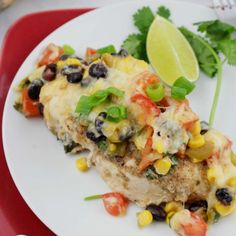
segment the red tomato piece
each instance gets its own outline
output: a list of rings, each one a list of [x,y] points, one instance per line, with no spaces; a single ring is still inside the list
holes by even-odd
[[[35,101],[31,99],[28,95],[28,89],[23,89],[22,92],[23,112],[26,117],[36,117],[40,116],[40,113],[38,107],[38,101]]]
[[[141,172],[143,170],[154,162],[153,158],[149,158],[149,156],[148,156],[152,151],[152,142],[153,128],[151,126],[147,126],[147,140],[144,148],[141,155],[141,162],[139,164],[138,168]]]
[[[142,94],[137,94],[131,97],[131,101],[136,103],[142,107],[147,113],[149,115],[153,114],[155,116],[159,116],[161,112],[160,110],[154,102],[149,99],[149,98]]]
[[[141,86],[144,91],[145,91],[148,85],[159,83],[160,81],[156,75],[155,74],[148,71],[146,71],[138,75],[136,83]]]
[[[97,50],[92,48],[87,48],[86,51],[86,58],[90,56],[95,55],[97,52]]]
[[[62,54],[63,56],[64,51],[63,48],[62,48],[51,43],[51,44],[48,45],[43,52],[39,60],[38,65],[39,66],[47,65],[52,63],[56,63],[59,59]]]
[[[112,192],[111,193],[107,193],[102,195],[102,197],[104,205],[105,208],[108,213],[114,216],[120,216],[125,214],[128,206],[128,199],[121,194],[120,193]]]
[[[191,212],[191,216],[193,220],[193,222],[192,224],[182,225],[185,236],[204,236],[206,235],[207,227],[207,223],[206,225],[205,221],[195,214]]]

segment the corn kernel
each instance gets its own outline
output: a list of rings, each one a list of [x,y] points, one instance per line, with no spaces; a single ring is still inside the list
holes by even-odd
[[[153,220],[153,217],[151,212],[147,210],[143,210],[143,211],[137,213],[137,218],[138,226],[141,228],[145,227],[151,224]]]
[[[195,149],[193,148],[198,148],[203,146],[205,144],[205,140],[203,136],[201,135],[195,135],[197,136],[193,136],[190,140],[188,144],[189,147]]]
[[[109,151],[111,152],[115,152],[117,150],[117,146],[115,144],[111,143],[109,146]]]
[[[208,181],[212,184],[215,183],[216,179],[216,173],[215,169],[211,168],[210,167],[207,171],[207,177]]]
[[[234,177],[232,177],[227,180],[227,185],[234,188],[236,187],[236,176]]]
[[[235,198],[233,202],[230,202],[232,203],[228,206],[226,206],[220,203],[216,203],[214,207],[217,212],[222,216],[226,216],[230,214],[234,211],[236,210],[236,200]]]
[[[164,149],[162,140],[158,140],[156,148],[157,152],[161,154],[164,152]]]
[[[164,209],[167,213],[172,212],[176,212],[182,209],[182,207],[180,203],[174,202],[171,202],[167,203]]]
[[[201,131],[201,126],[200,121],[196,121],[194,124],[194,125],[191,131],[192,135],[195,136],[199,135]]]
[[[169,171],[171,167],[171,161],[167,158],[163,158],[158,160],[157,160],[154,165],[154,167],[157,173],[161,175],[166,175]]]
[[[83,172],[87,171],[89,168],[87,163],[87,159],[84,157],[81,158],[76,160],[76,166],[78,169],[79,170]]]
[[[176,212],[174,211],[172,211],[168,213],[166,218],[166,222],[169,226],[170,224],[170,220],[172,217]]]
[[[84,78],[88,76],[89,74],[88,69],[85,69],[84,72],[83,76]]]
[[[230,156],[231,154],[230,158],[231,156],[231,160],[232,164],[236,166],[236,157],[233,151],[232,150]]]
[[[95,60],[94,59],[93,64],[95,64],[102,62],[101,61],[101,59],[99,58]]]
[[[78,67],[81,63],[79,59],[75,58],[69,58],[65,61],[66,65],[78,65]]]
[[[65,62],[61,60],[60,59],[57,63],[57,67],[60,68],[62,68],[65,64]]]

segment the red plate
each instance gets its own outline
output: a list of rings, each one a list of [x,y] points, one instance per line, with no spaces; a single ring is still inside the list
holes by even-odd
[[[17,71],[27,56],[41,40],[42,40],[51,32],[66,22],[93,9],[69,9],[67,10],[60,10],[41,12],[27,15],[21,18],[13,24],[6,34],[0,54],[0,132],[2,133],[2,114],[6,96],[11,83]],[[17,189],[10,175],[5,159],[2,142],[2,134],[0,138],[0,219],[0,236],[11,236],[21,234],[32,236],[43,236],[54,235],[34,214],[26,204]]]

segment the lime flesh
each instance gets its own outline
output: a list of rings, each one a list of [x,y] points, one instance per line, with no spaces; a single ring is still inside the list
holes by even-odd
[[[179,77],[183,76],[190,81],[193,82],[197,80],[199,76],[199,69],[198,62],[192,48],[188,42],[179,30],[170,22],[163,17],[157,16],[150,27],[147,38],[147,54],[150,62],[153,67],[162,80],[167,84],[171,86]]]

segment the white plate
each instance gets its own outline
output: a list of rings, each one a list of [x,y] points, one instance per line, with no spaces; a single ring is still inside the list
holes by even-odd
[[[61,144],[47,129],[41,119],[26,119],[13,109],[14,97],[13,89],[10,89],[5,106],[3,121],[3,141],[7,162],[12,176],[21,194],[34,213],[53,231],[59,235],[71,236],[80,235],[111,235],[115,236],[126,235],[134,236],[143,235],[155,236],[160,235],[175,235],[165,224],[157,223],[143,230],[137,229],[135,213],[140,209],[133,204],[129,207],[127,216],[123,218],[115,218],[108,215],[103,208],[102,201],[84,202],[83,197],[110,191],[94,169],[85,174],[78,172],[75,167],[75,156],[66,155]],[[169,1],[147,0],[138,0],[126,3],[102,8],[91,12],[75,19],[64,25],[51,34],[38,45],[27,58],[16,75],[11,88],[31,71],[42,49],[51,42],[60,45],[67,43],[73,46],[79,55],[83,56],[87,46],[98,48],[112,43],[118,48],[127,35],[135,31],[132,21],[132,14],[139,8],[145,5],[149,5],[154,9],[163,4],[171,9],[173,21],[178,25],[183,25],[190,27],[193,22],[216,18],[214,11],[199,5]],[[222,91],[215,126],[231,137],[236,142],[236,132],[235,128],[236,112],[233,108],[236,97],[233,93],[236,86],[236,79],[231,75],[236,74],[236,69],[226,67],[224,73]],[[207,120],[216,81],[201,76],[197,88],[191,96],[192,107],[200,115],[203,120]],[[235,231],[234,223],[236,217],[235,215],[223,220],[211,228],[208,235],[220,236],[233,235]]]

